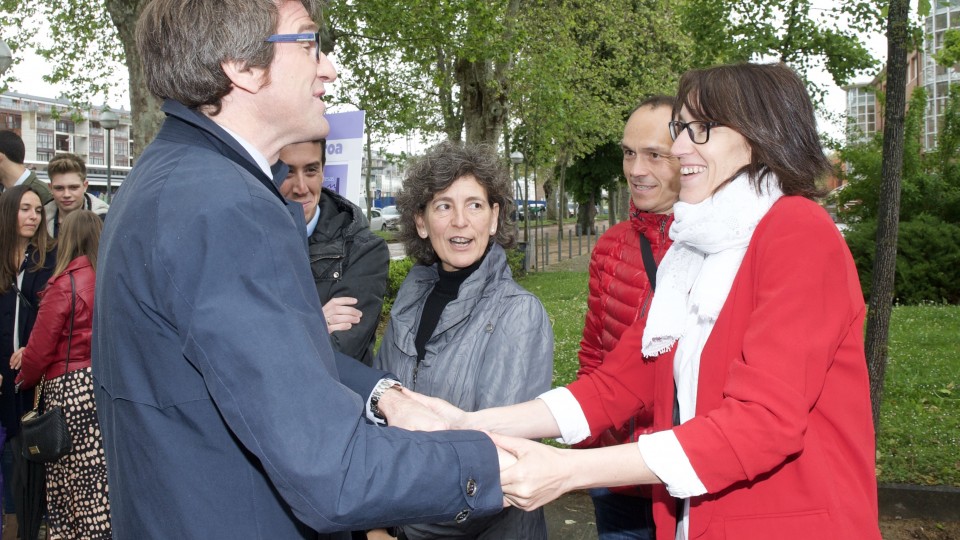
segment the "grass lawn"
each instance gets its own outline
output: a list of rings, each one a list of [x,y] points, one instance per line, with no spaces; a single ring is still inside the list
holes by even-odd
[[[898,306],[893,309],[889,355],[878,440],[877,465],[878,480],[883,483],[904,483],[960,486],[960,306]],[[541,299],[551,317],[556,340],[555,351],[554,384],[558,386],[573,381],[577,368],[577,357],[586,307],[588,277],[585,272],[554,272],[531,274],[517,281]]]

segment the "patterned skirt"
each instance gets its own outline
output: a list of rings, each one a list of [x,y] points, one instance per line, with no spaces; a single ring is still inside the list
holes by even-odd
[[[44,382],[44,400],[48,405],[61,405],[71,435],[72,451],[57,462],[46,465],[46,483],[48,514],[49,538],[76,539],[110,539],[112,535],[109,513],[109,504],[106,467],[101,434],[96,411],[91,370],[87,367]]]

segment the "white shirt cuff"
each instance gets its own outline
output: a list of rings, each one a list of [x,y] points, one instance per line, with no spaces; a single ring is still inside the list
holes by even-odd
[[[637,444],[642,457],[650,470],[659,477],[666,487],[671,496],[682,499],[705,494],[707,490],[698,477],[672,429],[651,434],[639,436]]]
[[[542,394],[536,398],[543,400],[552,414],[560,429],[561,437],[555,440],[564,444],[574,444],[587,438],[590,434],[590,427],[579,403],[570,391],[564,387],[559,387]]]

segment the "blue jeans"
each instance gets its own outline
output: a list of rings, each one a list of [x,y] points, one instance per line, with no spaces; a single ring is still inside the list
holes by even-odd
[[[651,500],[647,498],[616,494],[605,488],[597,488],[589,490],[594,506],[599,540],[654,540],[655,534]]]

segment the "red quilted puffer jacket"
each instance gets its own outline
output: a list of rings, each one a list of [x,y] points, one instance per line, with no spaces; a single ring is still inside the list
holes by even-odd
[[[617,345],[624,331],[638,321],[644,325],[653,295],[641,255],[639,235],[644,234],[650,242],[655,260],[659,263],[672,243],[668,233],[673,220],[673,214],[655,214],[636,211],[631,201],[630,219],[613,226],[598,240],[591,257],[588,306],[579,356],[580,367],[577,373],[578,377],[591,373]],[[612,429],[576,445],[581,448],[607,446],[636,441],[638,435],[649,432],[653,419],[652,410],[643,412],[618,429]],[[634,487],[614,489],[619,492],[646,494],[647,490],[639,491]]]

